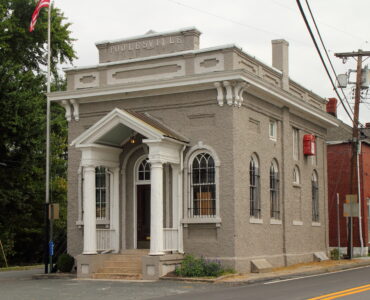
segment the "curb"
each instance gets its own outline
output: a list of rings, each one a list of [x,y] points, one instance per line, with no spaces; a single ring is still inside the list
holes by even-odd
[[[360,262],[343,265],[339,265],[321,268],[321,269],[306,271],[286,274],[274,275],[267,276],[254,279],[252,278],[240,281],[216,282],[219,283],[229,285],[238,285],[253,284],[266,282],[276,280],[282,280],[315,275],[326,274],[338,271],[354,269],[357,268],[370,266],[370,261],[363,261],[365,262]]]
[[[77,277],[77,275],[73,273],[53,273],[49,274],[36,274],[32,275],[32,279],[38,280],[43,279],[76,279]]]
[[[370,260],[366,260],[361,262],[351,263],[343,265],[336,265],[327,267],[323,267],[318,269],[305,271],[299,271],[287,274],[280,274],[272,275],[266,274],[266,276],[262,276],[259,278],[251,278],[243,280],[237,281],[223,281],[223,280],[238,274],[230,274],[211,279],[209,278],[203,278],[181,277],[170,277],[168,276],[160,277],[160,280],[168,280],[177,281],[192,282],[209,283],[229,285],[234,285],[232,286],[251,284],[261,283],[275,280],[279,280],[292,279],[298,277],[303,277],[308,276],[317,275],[339,271],[352,269],[362,267],[370,266]]]

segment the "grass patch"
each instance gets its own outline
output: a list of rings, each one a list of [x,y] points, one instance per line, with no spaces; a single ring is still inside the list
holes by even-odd
[[[15,266],[9,267],[5,268],[7,267],[0,268],[0,272],[11,271],[16,271],[27,270],[36,269],[44,267],[44,265],[40,264],[38,265],[21,266]]]

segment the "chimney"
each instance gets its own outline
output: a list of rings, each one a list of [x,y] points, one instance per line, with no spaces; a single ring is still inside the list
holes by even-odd
[[[282,39],[277,39],[279,40],[272,40],[272,65],[273,67],[282,71],[283,78],[282,79],[282,85],[283,89],[288,90],[289,88],[289,56],[288,52],[289,44],[286,40]]]
[[[335,117],[337,117],[337,104],[338,100],[335,98],[328,98],[329,101],[328,102],[326,105],[326,109],[327,113],[328,113],[334,116]]]
[[[365,128],[370,128],[370,123],[368,122],[369,123],[365,123]]]

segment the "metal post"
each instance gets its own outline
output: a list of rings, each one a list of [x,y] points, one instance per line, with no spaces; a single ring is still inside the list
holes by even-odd
[[[47,107],[46,114],[46,172],[45,195],[45,200],[46,208],[45,210],[48,214],[48,208],[50,204],[50,198],[49,193],[50,181],[49,183],[50,175],[50,102],[46,96]],[[50,67],[51,61],[51,44],[50,46],[51,38],[51,3],[48,8],[48,53],[47,76],[47,94],[49,94],[51,89],[50,88],[51,66]],[[52,218],[49,219],[46,215],[46,227],[50,228],[49,237],[48,235],[46,244],[53,240],[52,223]],[[49,268],[49,272],[51,272],[52,266],[52,258],[49,254],[49,261],[50,265]],[[45,271],[47,270],[47,266],[45,266]],[[48,225],[50,221],[50,227]],[[49,250],[49,247],[46,248]]]
[[[337,193],[337,232],[338,248],[338,259],[340,259],[341,254],[340,247],[341,243],[340,242],[340,224],[339,207],[339,193]]]

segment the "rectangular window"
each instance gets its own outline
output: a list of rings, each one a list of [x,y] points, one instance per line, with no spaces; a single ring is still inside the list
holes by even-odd
[[[96,218],[99,220],[103,220],[107,219],[108,215],[107,206],[108,208],[109,190],[109,174],[105,168],[103,167],[97,167],[96,169],[95,180],[96,202]]]
[[[277,122],[274,120],[270,120],[269,123],[269,138],[272,140],[276,141],[277,139]]]
[[[293,128],[293,158],[294,160],[298,160],[299,158],[299,130],[297,128]]]

